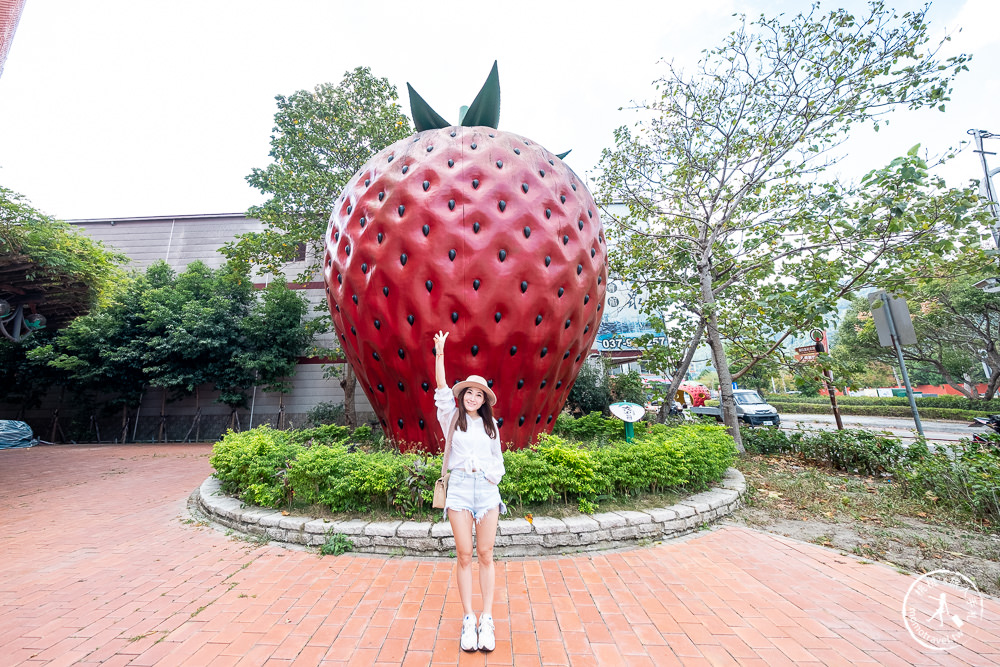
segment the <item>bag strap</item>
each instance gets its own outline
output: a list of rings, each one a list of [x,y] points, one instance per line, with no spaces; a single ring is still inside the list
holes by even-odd
[[[447,472],[447,468],[453,436],[456,430],[460,414],[456,409],[456,413],[452,421],[446,434],[446,442],[442,464],[441,476],[444,477]]]

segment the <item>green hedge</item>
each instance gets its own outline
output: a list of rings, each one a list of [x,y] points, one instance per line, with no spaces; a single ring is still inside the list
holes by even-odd
[[[934,408],[987,412],[991,414],[1000,414],[1000,399],[986,400],[974,400],[961,396],[947,395],[934,397],[916,397],[917,409]],[[852,396],[837,396],[838,404],[846,406],[900,406],[908,408],[909,404],[907,397],[874,397]],[[781,403],[829,405],[829,398],[825,396],[807,397],[799,395],[767,394],[766,400],[770,403],[775,404]]]
[[[912,412],[908,403],[904,405],[857,405],[845,404],[838,396],[838,406],[842,415],[895,417],[908,418],[912,417]],[[918,411],[922,418],[963,421],[970,421],[975,417],[982,417],[995,413],[949,408],[924,407],[918,402]],[[772,401],[769,396],[768,401],[784,414],[832,414],[832,409],[828,398],[824,397],[825,404],[821,403],[806,403],[779,401]]]
[[[908,495],[927,504],[946,506],[965,512],[996,527],[1000,519],[1000,450],[966,440],[931,450],[923,439],[904,447],[899,439],[862,430],[807,432],[789,432],[776,429],[742,428],[741,432],[747,453],[771,454],[797,454],[806,459],[826,463],[837,469],[849,472],[883,476],[897,481]],[[991,447],[1000,447],[1000,442],[995,442]]]
[[[211,460],[224,491],[251,504],[273,507],[320,504],[336,512],[363,512],[379,509],[410,517],[428,511],[441,464],[441,456],[379,451],[364,451],[351,442],[348,430],[342,427],[323,427],[305,432],[282,432],[263,427],[239,433],[230,431],[214,448]],[[605,444],[581,444],[556,435],[542,436],[534,447],[504,453],[506,472],[499,489],[508,504],[529,506],[559,500],[593,511],[598,497],[622,496],[680,488],[700,490],[721,478],[736,456],[735,445],[722,426],[700,424],[671,427],[660,425],[644,426],[640,437],[629,443],[615,441]],[[587,428],[602,426],[593,418]]]

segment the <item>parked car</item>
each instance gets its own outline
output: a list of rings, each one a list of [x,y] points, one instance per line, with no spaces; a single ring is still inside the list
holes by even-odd
[[[776,409],[761,398],[755,390],[736,390],[733,392],[738,419],[751,426],[780,426],[780,417]],[[689,409],[692,414],[716,417],[717,421],[722,421],[722,414],[721,407],[693,407]]]

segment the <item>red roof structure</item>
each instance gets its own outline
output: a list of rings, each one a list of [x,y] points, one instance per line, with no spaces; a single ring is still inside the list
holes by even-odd
[[[23,10],[26,0],[0,0],[0,76],[2,76],[4,66],[19,20],[21,14]]]

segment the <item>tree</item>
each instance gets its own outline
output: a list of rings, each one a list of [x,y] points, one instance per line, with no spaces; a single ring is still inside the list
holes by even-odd
[[[1000,355],[996,346],[1000,340],[1000,295],[986,292],[974,286],[976,282],[987,275],[986,262],[969,262],[966,267],[980,266],[979,270],[960,272],[953,266],[938,268],[936,277],[925,281],[910,294],[909,305],[917,341],[915,345],[902,346],[903,354],[913,382],[942,380],[968,398],[979,399],[976,384],[985,381],[987,385],[985,397],[992,397],[1000,384]],[[880,347],[868,299],[858,299],[852,304],[838,330],[838,344],[834,357],[843,365],[858,372],[874,363],[895,365],[896,357],[892,348]],[[983,362],[990,371],[984,376]]]
[[[257,266],[280,278],[284,276],[284,264],[296,260],[302,247],[306,247],[307,267],[296,279],[302,282],[311,281],[320,268],[329,216],[335,199],[353,174],[357,172],[374,153],[413,133],[411,122],[401,111],[396,88],[386,79],[375,77],[367,66],[346,72],[340,84],[325,83],[310,91],[300,90],[287,97],[279,95],[271,138],[271,164],[264,168],[254,168],[246,178],[249,184],[269,198],[264,204],[250,208],[247,214],[265,223],[264,231],[245,234],[220,249],[235,265],[246,269]],[[349,364],[345,364],[340,382],[345,394],[345,417],[349,425],[355,425],[354,405],[355,377]],[[323,304],[323,313],[313,327],[317,333],[330,331],[329,316]],[[335,357],[336,351],[318,349],[316,354]]]
[[[725,326],[767,317],[749,359],[761,359],[778,349],[789,334],[817,325],[833,308],[837,294],[860,286],[877,267],[888,273],[892,261],[912,261],[905,244],[927,239],[927,251],[946,249],[938,228],[928,232],[909,213],[906,200],[864,201],[840,183],[819,184],[818,176],[837,159],[833,152],[857,125],[872,124],[876,129],[893,108],[944,107],[953,77],[965,68],[966,55],[939,60],[936,48],[928,50],[926,11],[898,14],[873,1],[866,16],[858,19],[842,8],[823,14],[818,7],[788,19],[764,17],[731,33],[720,47],[708,50],[691,77],[668,65],[667,74],[655,83],[660,97],[640,107],[643,117],[634,131],[624,126],[615,132],[615,147],[603,152],[600,186],[605,203],[625,202],[627,214],[605,216],[618,251],[611,268],[626,280],[647,288],[649,312],[663,312],[670,304],[690,310],[705,332],[719,377],[724,418],[742,450],[731,387],[732,378],[722,338]],[[912,154],[862,183],[860,190],[890,190],[914,185],[922,163]],[[866,218],[865,205],[884,209]],[[873,264],[872,252],[882,250]]]

